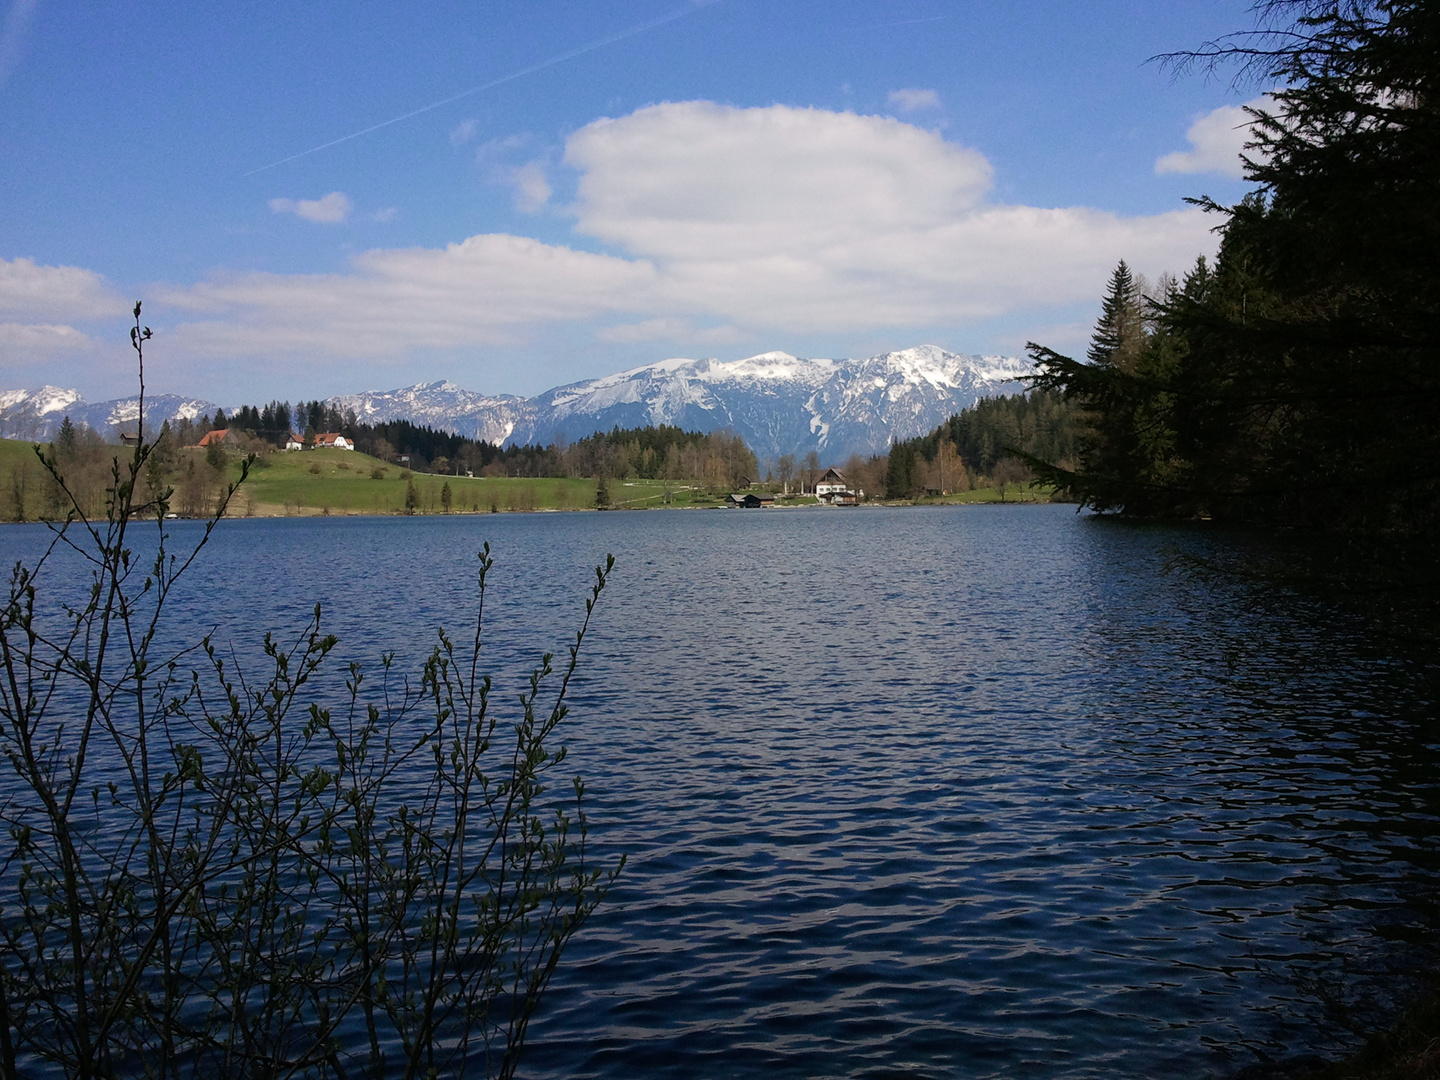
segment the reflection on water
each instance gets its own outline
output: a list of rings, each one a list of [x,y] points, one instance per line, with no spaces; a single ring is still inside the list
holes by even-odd
[[[525,666],[577,626],[590,567],[612,550],[619,562],[596,623],[568,730],[572,765],[588,779],[595,854],[631,860],[609,903],[577,939],[534,1029],[526,1073],[541,1076],[926,1076],[995,1077],[1212,1076],[1249,1064],[1247,1044],[1273,1055],[1335,1045],[1322,1000],[1352,970],[1382,973],[1414,956],[1437,920],[1437,750],[1430,677],[1338,603],[1287,594],[1231,575],[1166,570],[1179,555],[1222,559],[1245,539],[1191,530],[1117,527],[1054,507],[788,512],[511,515],[419,520],[230,522],[185,589],[183,634],[214,627],[245,656],[265,629],[297,631],[318,599],[348,658],[394,650],[413,664],[443,624],[457,630],[469,621],[475,549],[488,538],[499,560],[487,615],[502,695],[517,692]],[[36,529],[0,531],[0,554],[11,560],[40,541]]]

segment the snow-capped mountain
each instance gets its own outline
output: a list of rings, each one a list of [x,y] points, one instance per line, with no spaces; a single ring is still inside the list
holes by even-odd
[[[805,359],[774,351],[734,361],[671,358],[600,378],[556,387],[532,398],[481,394],[445,381],[330,398],[327,403],[370,423],[401,419],[470,437],[503,444],[550,443],[561,437],[571,442],[602,430],[666,424],[703,432],[730,428],[742,437],[762,461],[815,450],[827,462],[842,463],[849,455],[883,453],[892,441],[923,434],[984,396],[1022,391],[1020,377],[1029,373],[1027,361],[1001,356],[968,356],[926,345],[859,360]],[[0,391],[0,437],[50,439],[65,415],[106,435],[134,422],[139,408],[135,397],[87,405],[76,391],[47,386],[37,391]],[[146,398],[147,426],[157,427],[163,420],[212,414],[216,403],[171,394]]]
[[[762,461],[816,449],[826,461],[841,462],[851,454],[883,453],[891,441],[921,435],[982,397],[1023,390],[1018,378],[1029,373],[1029,363],[1015,358],[966,356],[926,345],[859,360],[803,359],[778,351],[738,360],[669,359],[599,378],[554,388],[533,398],[486,397],[445,382],[334,398],[328,403],[354,410],[361,420],[407,419],[472,437],[507,443],[549,443],[560,437],[573,441],[601,430],[665,424],[706,431],[730,428],[743,437]]]
[[[510,395],[490,396],[466,390],[447,380],[422,384],[387,392],[371,392],[333,397],[326,404],[339,408],[342,413],[353,409],[361,424],[403,419],[421,425],[492,443],[504,443],[510,439],[517,425],[527,413],[528,399]]]
[[[67,414],[74,424],[86,425],[108,437],[119,427],[127,427],[133,431],[139,412],[139,398],[133,397],[87,404],[76,390],[47,386],[35,391],[17,390],[0,391],[0,437],[42,440],[51,439]],[[217,406],[212,402],[170,394],[156,394],[146,398],[146,426],[156,428],[165,421],[211,414]]]

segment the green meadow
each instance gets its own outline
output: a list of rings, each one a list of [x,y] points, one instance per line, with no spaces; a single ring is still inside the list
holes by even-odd
[[[593,509],[597,507],[598,482],[592,478],[460,477],[416,473],[351,450],[322,449],[305,452],[271,454],[257,460],[240,492],[236,512],[241,515],[369,514],[418,513],[469,513]],[[607,505],[614,509],[720,506],[726,493],[708,491],[689,484],[659,480],[611,480],[606,483]],[[448,483],[452,496],[447,510],[442,492]],[[239,478],[239,461],[231,463],[232,478]],[[407,507],[407,492],[414,487],[413,507]]]
[[[256,459],[230,510],[233,516],[279,516],[468,513],[586,510],[598,508],[599,482],[592,478],[464,477],[417,473],[352,450],[322,449],[303,452],[271,452]],[[648,479],[612,479],[605,482],[606,507],[613,509],[709,508],[721,506],[727,493],[683,482]],[[16,485],[28,488],[24,517],[32,520],[41,513],[43,474],[30,442],[0,439],[0,515],[13,521]],[[995,503],[1003,501],[995,488],[984,488],[917,500],[918,504]],[[1049,502],[1052,492],[1014,484],[1005,491],[1005,502]],[[191,460],[197,469],[208,469],[201,450],[183,450],[173,483],[178,490],[183,482],[179,476]],[[240,457],[233,454],[226,469],[232,482],[240,477]],[[814,505],[814,496],[791,496],[782,505]],[[447,484],[450,492],[448,507],[444,495]]]
[[[259,516],[325,514],[467,513],[595,508],[597,483],[591,479],[440,476],[418,473],[357,452],[334,449],[319,449],[306,452],[270,454],[256,460],[237,497],[236,514]],[[230,463],[231,479],[239,478],[239,460]],[[443,494],[447,484],[450,490],[448,511]]]

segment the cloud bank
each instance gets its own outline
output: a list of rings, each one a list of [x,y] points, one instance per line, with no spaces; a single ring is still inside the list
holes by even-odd
[[[126,316],[129,306],[99,275],[79,267],[45,266],[23,257],[12,260],[0,259],[0,366],[17,366],[34,357],[48,358],[58,353],[87,351],[93,343],[88,335],[71,324]]]
[[[506,234],[480,234],[442,248],[385,248],[354,256],[344,272],[317,274],[244,273],[148,289],[147,298],[182,313],[183,323],[166,336],[198,361],[261,356],[301,363],[345,359],[403,362],[425,348],[463,358],[487,347],[525,342],[547,328],[568,323],[597,341],[626,344],[663,340],[679,345],[757,340],[785,343],[812,333],[911,333],[1017,314],[1039,325],[1072,318],[1063,306],[1095,301],[1111,268],[1122,256],[1147,273],[1183,268],[1215,246],[1209,223],[1197,209],[1134,218],[1083,207],[1051,208],[1004,204],[991,198],[993,167],[980,152],[894,118],[797,107],[736,108],[705,101],[664,103],[589,124],[566,139],[563,160],[575,177],[574,201],[557,208],[544,164],[533,162],[509,175],[520,210],[549,206],[573,219],[575,246]],[[19,283],[15,308],[24,323],[68,322],[69,316],[40,317],[38,311],[114,312],[106,286],[88,270],[38,267],[23,260],[5,265]],[[271,208],[323,223],[344,220],[352,206],[342,192],[314,200],[274,200]],[[8,280],[0,276],[0,315],[6,313]]]

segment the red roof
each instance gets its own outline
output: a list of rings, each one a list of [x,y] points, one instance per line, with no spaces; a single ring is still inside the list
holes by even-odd
[[[229,429],[216,429],[203,436],[197,445],[203,447],[207,447],[222,442],[229,433]]]

